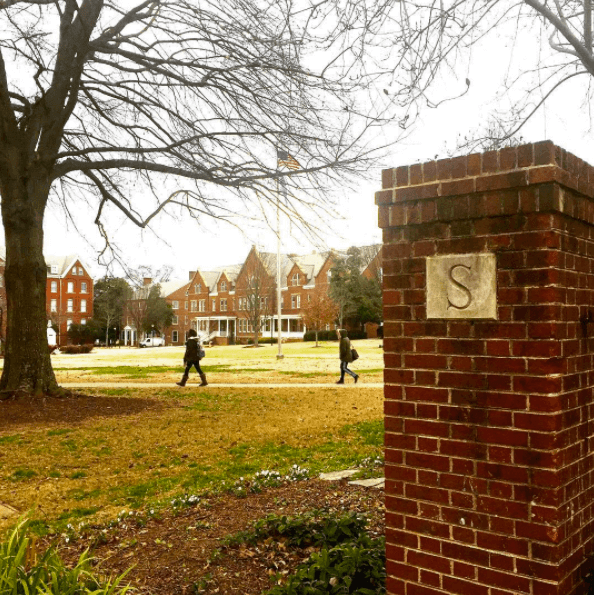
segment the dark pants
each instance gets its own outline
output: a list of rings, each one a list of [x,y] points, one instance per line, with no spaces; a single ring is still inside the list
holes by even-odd
[[[186,361],[186,366],[184,374],[185,376],[189,376],[190,371],[193,365],[200,376],[203,373],[200,366],[200,362],[198,361],[188,361],[187,363]]]
[[[344,380],[345,372],[354,378],[358,376],[357,375],[347,367],[349,362],[343,361],[341,361],[340,366],[341,376],[341,380]]]

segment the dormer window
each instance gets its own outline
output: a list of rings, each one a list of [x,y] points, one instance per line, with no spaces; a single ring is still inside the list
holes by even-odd
[[[300,285],[300,275],[299,273],[295,273],[292,277],[292,284],[293,286],[297,286]]]
[[[51,265],[51,273],[53,274],[57,274],[58,272],[58,266],[56,265]]]
[[[227,283],[224,281],[222,281],[220,285],[220,291],[224,292],[227,291]]]

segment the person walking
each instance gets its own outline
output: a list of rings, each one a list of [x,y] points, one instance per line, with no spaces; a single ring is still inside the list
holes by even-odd
[[[186,342],[186,348],[184,356],[185,371],[180,382],[175,383],[181,387],[185,386],[188,379],[190,371],[193,365],[200,376],[201,382],[200,386],[208,386],[206,376],[202,371],[200,365],[200,360],[204,353],[201,347],[199,338],[196,331],[193,329],[188,330],[188,338]]]
[[[340,370],[341,374],[340,378],[337,382],[337,384],[344,384],[345,372],[354,378],[355,383],[357,383],[359,376],[348,368],[348,364],[353,361],[352,350],[349,338],[345,329],[338,329],[337,334],[339,341]]]

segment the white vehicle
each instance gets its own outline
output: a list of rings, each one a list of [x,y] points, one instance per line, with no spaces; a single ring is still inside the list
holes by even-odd
[[[164,346],[165,342],[164,338],[160,337],[148,337],[140,342],[139,345],[140,348],[147,347],[153,347]]]

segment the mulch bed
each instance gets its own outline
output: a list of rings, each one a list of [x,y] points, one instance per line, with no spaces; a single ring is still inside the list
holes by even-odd
[[[243,545],[233,548],[223,548],[222,555],[213,557],[223,538],[249,528],[252,523],[271,514],[284,515],[296,515],[316,509],[340,514],[350,511],[366,515],[369,519],[369,529],[373,536],[384,535],[384,495],[382,490],[348,485],[347,481],[327,482],[318,479],[298,482],[243,497],[228,495],[202,499],[197,506],[176,512],[165,512],[160,517],[138,524],[133,520],[121,522],[117,527],[104,534],[104,542],[92,549],[103,572],[118,574],[132,567],[127,579],[142,594],[161,595],[190,594],[258,595],[273,586],[271,577],[278,574],[286,576],[310,555],[312,550],[289,549],[281,542],[269,540],[256,546]],[[101,531],[98,527],[88,536],[63,548],[60,554],[71,564]]]

